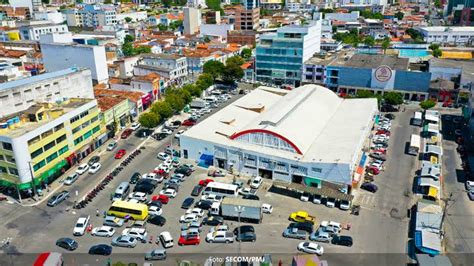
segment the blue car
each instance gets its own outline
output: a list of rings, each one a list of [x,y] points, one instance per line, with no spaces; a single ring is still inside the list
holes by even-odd
[[[378,189],[378,188],[375,184],[368,182],[366,182],[362,184],[360,188],[370,192],[375,193]]]
[[[185,209],[189,209],[193,204],[194,203],[194,199],[195,198],[189,197],[185,199],[182,204],[181,208]]]
[[[103,255],[107,256],[111,254],[112,252],[112,246],[110,246],[106,244],[97,244],[99,245],[95,245],[90,248],[88,253],[92,255]]]

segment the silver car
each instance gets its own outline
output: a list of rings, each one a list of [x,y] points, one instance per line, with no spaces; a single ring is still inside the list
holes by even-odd
[[[319,228],[317,231],[312,233],[309,238],[311,241],[315,241],[328,243],[330,242],[332,238],[332,234],[331,233],[326,231],[322,228]]]
[[[74,173],[66,177],[65,181],[64,179],[64,184],[67,185],[72,185],[79,177],[80,176],[76,173]]]
[[[166,258],[166,250],[162,249],[156,249],[146,253],[145,256],[145,260],[165,260]]]
[[[133,248],[137,245],[137,241],[135,238],[128,236],[127,236],[121,235],[123,236],[119,236],[112,239],[112,246],[117,246],[122,247]]]
[[[70,195],[68,191],[63,191],[59,193],[58,193],[48,200],[47,205],[47,206],[52,207],[53,207],[59,204],[63,201],[67,199]]]

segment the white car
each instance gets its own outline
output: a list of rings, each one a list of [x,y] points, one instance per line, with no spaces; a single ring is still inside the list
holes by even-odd
[[[132,192],[134,193],[130,194],[128,198],[130,199],[134,199],[138,201],[139,202],[146,202],[147,200],[147,194],[142,192]]]
[[[135,122],[131,124],[130,129],[134,130],[134,131],[140,128],[141,125],[137,122]]]
[[[220,196],[213,194],[209,194],[201,196],[201,200],[208,200],[214,202],[221,202],[223,200],[222,196]]]
[[[80,175],[85,174],[83,173],[87,172],[88,169],[89,171],[89,165],[87,163],[83,163],[85,164],[82,164],[76,169],[76,173]]]
[[[67,185],[71,185],[78,179],[79,175],[78,173],[74,173],[66,177],[65,181],[64,179],[64,184]]]
[[[300,242],[297,248],[300,251],[307,252],[305,253],[315,254],[321,256],[324,252],[324,251],[323,247],[318,244],[310,242]]]
[[[474,191],[474,181],[466,181],[465,184],[466,189],[469,193],[469,191]]]
[[[202,112],[206,114],[208,114],[212,113],[212,110],[207,108],[202,109]]]
[[[164,161],[170,158],[170,155],[167,154],[163,152],[159,152],[161,153],[158,153],[157,158]]]
[[[98,163],[94,163],[90,168],[88,172],[90,173],[88,174],[93,174],[97,173],[100,169],[101,168],[101,164],[97,162]]]
[[[263,178],[260,176],[256,176],[251,182],[250,187],[256,189],[258,189],[262,183],[263,182]]]
[[[309,194],[304,193],[300,196],[300,200],[304,202],[308,202],[310,197]]]
[[[143,242],[147,242],[147,233],[145,228],[127,228],[122,231],[122,236],[127,236],[132,237]]]
[[[350,208],[350,202],[346,200],[341,200],[340,203],[339,208],[342,210],[349,210]]]
[[[164,195],[169,197],[171,198],[175,198],[177,194],[177,192],[173,189],[169,188],[167,189],[161,190],[159,193],[160,195]]]
[[[162,215],[163,212],[161,208],[157,206],[153,205],[148,207],[148,211],[149,215]]]
[[[333,198],[327,198],[326,202],[326,206],[330,208],[334,208],[335,206],[335,199]]]
[[[190,214],[186,214],[181,216],[180,219],[180,223],[188,223],[195,222],[199,220],[199,218],[196,214],[192,213]]]
[[[147,179],[154,180],[160,183],[163,181],[164,177],[155,173],[147,173],[142,176],[143,179]]]
[[[85,234],[85,232],[90,220],[90,216],[86,216],[84,217],[80,217],[77,221],[75,226],[73,230],[73,235],[76,236],[81,236]]]
[[[203,217],[204,215],[204,210],[203,210],[199,208],[194,208],[192,209],[188,209],[186,212],[186,214],[195,214],[199,217]]]
[[[99,227],[95,227],[92,231],[91,233],[93,236],[106,237],[112,237],[115,233],[115,229],[109,226],[103,226]]]
[[[228,226],[224,224],[225,225],[220,225],[213,227],[210,228],[209,233],[218,232],[218,231],[225,232],[229,231],[229,227]]]
[[[212,243],[216,242],[217,243],[233,243],[234,241],[234,235],[232,232],[228,232],[218,231],[216,232],[212,232],[207,234],[206,239],[207,242]]]
[[[322,221],[320,225],[321,227],[325,228],[325,231],[333,232],[337,234],[338,233],[342,230],[342,226],[341,223],[336,222],[332,221]]]
[[[168,134],[169,135],[173,133],[170,129],[163,128],[161,131],[161,133]]]
[[[172,168],[172,161],[173,160],[170,159],[166,160],[159,165],[158,167],[161,168]]]
[[[238,193],[241,195],[255,195],[255,192],[257,191],[254,191],[250,188],[242,188],[238,190]]]
[[[263,213],[271,214],[273,210],[273,209],[272,205],[264,203],[265,204],[262,204],[261,208]]]
[[[179,130],[175,135],[174,137],[178,139],[179,139],[184,132],[186,131],[184,130]]]
[[[110,151],[114,150],[118,145],[119,144],[115,141],[110,142],[107,146],[107,150]]]

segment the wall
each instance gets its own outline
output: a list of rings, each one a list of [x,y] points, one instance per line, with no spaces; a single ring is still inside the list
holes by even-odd
[[[203,36],[209,35],[210,36],[220,36],[224,39],[227,39],[227,32],[234,29],[234,25],[230,24],[202,24],[200,27],[200,35]]]

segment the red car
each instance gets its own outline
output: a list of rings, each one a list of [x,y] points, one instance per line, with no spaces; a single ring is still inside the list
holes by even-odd
[[[388,136],[390,136],[390,131],[386,130],[377,130],[375,134],[377,135],[384,134]]]
[[[126,150],[122,149],[120,149],[115,155],[115,159],[120,159],[126,154]]]
[[[131,129],[127,129],[121,134],[121,138],[123,139],[127,139],[133,132],[133,130]]]
[[[381,172],[380,171],[378,168],[374,167],[368,166],[366,170],[367,172],[372,174],[377,175]]]
[[[160,176],[163,176],[163,178],[167,179],[169,175],[169,173],[168,173],[162,169],[157,169],[159,170],[155,170],[152,172]]]
[[[386,154],[387,150],[382,148],[383,149],[378,149],[372,151],[375,153]]]
[[[210,179],[202,179],[204,180],[200,180],[199,183],[200,186],[207,186],[210,182],[214,182],[214,180]]]
[[[151,200],[154,201],[159,201],[163,204],[167,204],[169,201],[169,197],[165,195],[157,195],[153,196]]]
[[[188,120],[183,121],[182,125],[185,126],[193,126],[197,123],[195,121],[187,119]]]
[[[199,235],[181,235],[178,241],[178,245],[199,245],[200,243],[200,239]]]

